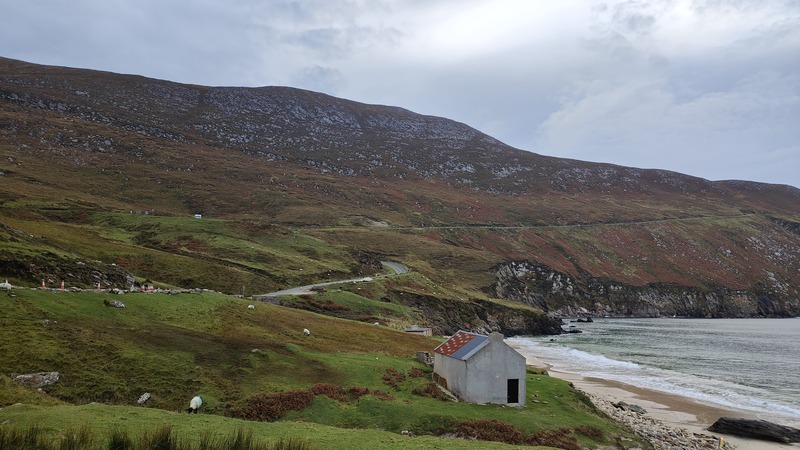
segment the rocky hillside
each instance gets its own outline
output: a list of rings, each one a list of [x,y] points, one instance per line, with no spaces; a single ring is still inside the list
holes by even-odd
[[[714,182],[666,171],[647,170],[553,158],[510,147],[463,124],[387,106],[368,105],[286,87],[242,88],[191,86],[127,75],[36,65],[0,58],[0,220],[12,233],[26,233],[40,251],[21,250],[27,246],[6,244],[5,268],[24,260],[10,276],[33,283],[43,274],[30,262],[48,253],[67,261],[113,263],[133,273],[174,284],[199,283],[228,292],[241,293],[244,285],[263,291],[360,272],[364,254],[403,260],[438,286],[437,298],[505,299],[559,314],[727,316],[783,316],[800,314],[800,191],[795,187],[738,181]],[[131,224],[98,212],[187,217],[197,213],[227,221],[237,231],[208,230],[202,239],[190,229],[165,232],[170,224]],[[261,239],[245,250],[229,240],[234,234],[238,240]],[[61,224],[72,231],[35,233]],[[298,237],[307,240],[286,254]]]

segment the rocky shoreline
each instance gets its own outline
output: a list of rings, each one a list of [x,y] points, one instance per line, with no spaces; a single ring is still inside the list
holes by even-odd
[[[716,436],[691,432],[683,428],[674,428],[643,414],[638,407],[622,407],[618,404],[598,397],[576,388],[590,399],[595,406],[614,420],[627,426],[658,450],[732,450],[737,447]]]

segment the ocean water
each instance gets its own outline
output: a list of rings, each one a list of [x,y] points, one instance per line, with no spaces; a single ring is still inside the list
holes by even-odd
[[[800,319],[600,319],[590,323],[570,323],[584,333],[555,336],[517,337],[507,339],[518,351],[552,365],[554,370],[618,381],[640,387],[683,396],[712,404],[743,409],[757,414],[759,418],[789,426],[800,427]]]

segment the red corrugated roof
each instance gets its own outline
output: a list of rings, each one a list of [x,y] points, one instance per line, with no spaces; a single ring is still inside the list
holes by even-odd
[[[435,350],[435,352],[448,356],[452,356],[456,352],[478,336],[475,334],[463,331],[459,331],[449,339],[440,345]]]

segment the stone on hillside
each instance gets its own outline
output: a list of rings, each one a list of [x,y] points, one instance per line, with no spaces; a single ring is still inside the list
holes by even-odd
[[[39,387],[52,385],[59,381],[59,372],[38,372],[40,373],[22,374],[11,374],[11,379],[25,386],[38,388]]]
[[[104,300],[104,305],[108,307],[121,308],[125,308],[125,304],[117,300],[113,300],[109,301],[110,300]]]
[[[138,404],[143,404],[149,399],[151,395],[149,392],[145,392],[137,401]]]

